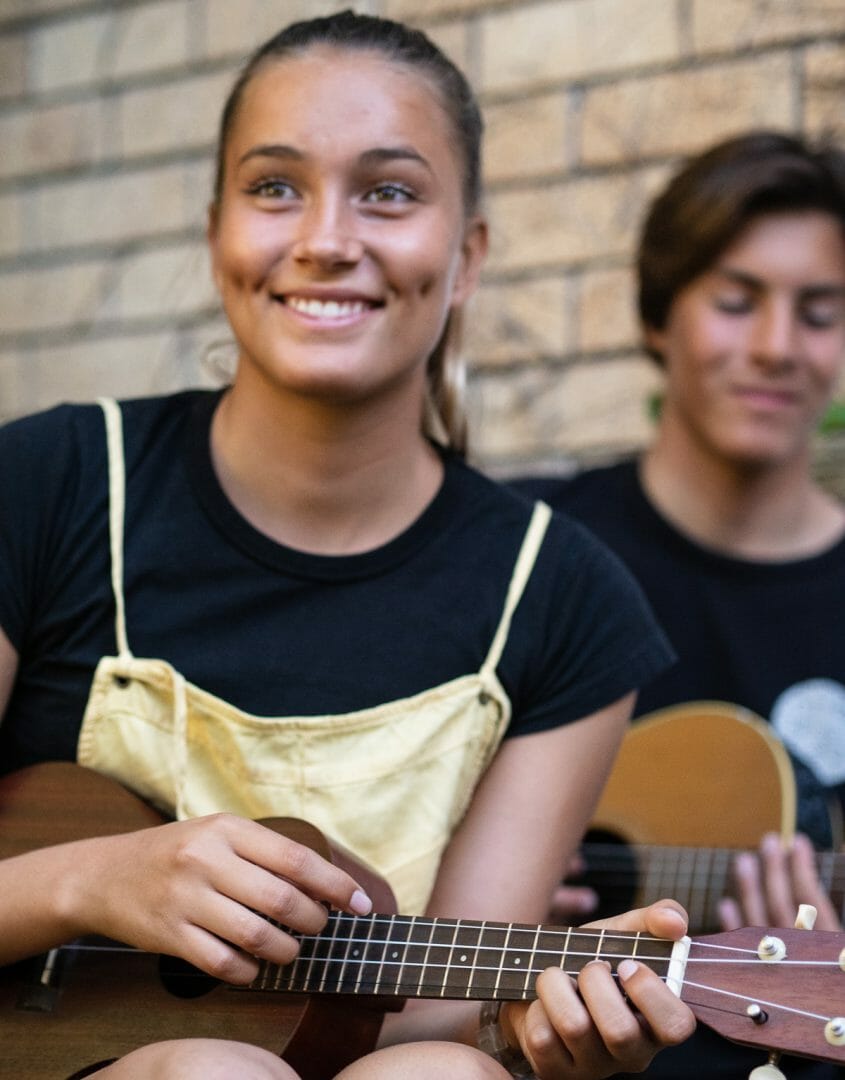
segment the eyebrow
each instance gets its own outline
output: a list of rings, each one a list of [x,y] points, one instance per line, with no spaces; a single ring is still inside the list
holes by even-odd
[[[418,163],[425,167],[428,171],[432,171],[427,159],[412,147],[405,145],[378,147],[363,152],[359,157],[359,163],[363,165],[372,165],[400,160],[406,160]],[[236,163],[239,166],[254,158],[265,157],[299,162],[307,160],[307,155],[295,147],[288,144],[277,144],[260,144],[247,150]]]
[[[303,160],[304,155],[294,147],[286,144],[261,144],[247,150],[238,160],[238,166],[256,157],[269,157],[290,160]]]
[[[756,291],[764,291],[768,286],[766,281],[744,271],[726,266],[716,267],[714,272],[718,276]],[[803,298],[829,297],[836,298],[841,297],[845,298],[845,283],[829,282],[820,282],[809,284],[799,289],[799,296]]]

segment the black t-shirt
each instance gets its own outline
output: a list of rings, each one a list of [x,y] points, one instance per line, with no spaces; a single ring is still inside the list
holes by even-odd
[[[769,719],[783,690],[810,678],[828,677],[845,684],[845,636],[838,632],[845,593],[845,539],[816,557],[780,562],[760,562],[730,557],[708,550],[681,534],[652,506],[641,489],[634,461],[586,472],[565,481],[534,480],[518,483],[519,489],[580,520],[620,556],[642,586],[678,655],[678,661],[640,692],[637,705],[638,716],[680,701],[711,698],[738,703]]]
[[[210,460],[209,425],[220,394],[196,391],[123,404],[127,480],[124,576],[129,644],[135,655],[164,658],[194,684],[253,714],[281,716],[338,714],[396,700],[480,668],[491,646],[532,506],[447,454],[444,481],[433,501],[407,530],[380,549],[348,557],[315,556],[279,545],[244,520],[223,494]],[[0,624],[20,655],[20,670],[0,732],[0,770],[46,759],[71,759],[96,662],[116,651],[108,540],[107,459],[103,413],[95,406],[65,406],[12,423],[0,431]],[[581,527],[555,514],[511,627],[497,672],[513,705],[512,735],[540,731],[589,714],[654,677],[671,655],[631,575]]]
[[[845,636],[840,630],[845,594],[845,540],[816,557],[783,562],[760,562],[731,558],[706,549],[678,532],[649,502],[639,482],[636,461],[582,472],[569,480],[530,478],[513,483],[516,488],[583,522],[623,560],[642,586],[679,660],[646,686],[638,697],[636,715],[692,700],[717,699],[739,704],[784,727],[778,734],[799,735],[804,715],[827,734],[824,740],[803,743],[807,760],[794,759],[799,789],[799,825],[823,845],[830,842],[823,788],[845,792],[840,780],[845,778]],[[764,1060],[759,1052],[730,1047],[703,1027],[689,1044],[660,1054],[645,1075],[673,1080],[713,1080],[746,1077],[750,1069]],[[825,1080],[842,1074],[831,1066],[789,1060],[783,1067],[790,1080]],[[825,784],[817,780],[812,767],[825,774]]]

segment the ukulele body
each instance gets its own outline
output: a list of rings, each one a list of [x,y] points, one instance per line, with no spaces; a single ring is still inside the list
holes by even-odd
[[[374,1048],[386,1003],[380,998],[312,997],[229,987],[172,958],[128,950],[117,944],[94,939],[77,943],[100,948],[63,948],[0,970],[0,1058],[3,1074],[34,1080],[64,1080],[154,1041],[195,1037],[224,1038],[251,1043],[280,1055],[307,1080],[327,1080],[344,1066]],[[0,780],[0,859],[54,844],[163,824],[164,819],[155,810],[106,777],[71,763],[51,763],[24,769]],[[278,818],[263,822],[353,871],[382,911],[395,911],[392,894],[384,881],[331,848],[318,830],[296,819]]]

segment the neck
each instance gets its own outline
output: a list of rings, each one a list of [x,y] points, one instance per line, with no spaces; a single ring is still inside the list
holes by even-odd
[[[253,526],[280,543],[315,554],[340,555],[360,553],[383,545],[410,525],[434,497],[442,480],[442,461],[421,432],[419,395],[406,394],[404,400],[355,406],[338,406],[281,395],[249,379],[238,378],[221,402],[212,421],[211,448],[215,470],[228,499]]]
[[[682,532],[704,546],[735,557],[764,561],[783,561],[817,555],[838,541],[845,531],[845,513],[839,503],[820,489],[810,475],[810,449],[785,461],[760,466],[734,462],[718,455],[696,441],[671,415],[662,419],[658,435],[642,461],[641,478],[645,491],[657,509]]]

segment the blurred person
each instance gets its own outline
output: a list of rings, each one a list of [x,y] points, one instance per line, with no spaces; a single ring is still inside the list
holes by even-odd
[[[646,347],[665,375],[655,437],[638,459],[584,471],[569,480],[526,478],[515,486],[588,525],[622,560],[643,587],[679,659],[638,694],[636,717],[689,701],[719,700],[745,707],[769,720],[794,759],[799,796],[797,837],[787,849],[774,833],[765,836],[757,853],[744,853],[735,859],[736,897],[721,901],[722,925],[792,925],[800,902],[818,908],[817,929],[838,929],[841,917],[818,878],[814,847],[830,847],[833,835],[829,806],[841,807],[845,785],[845,636],[838,632],[845,595],[845,507],[812,476],[813,437],[839,383],[845,357],[845,153],[833,146],[815,146],[787,133],[752,131],[705,150],[684,164],[648,208],[637,255],[639,313]],[[673,1078],[738,1077],[762,1059],[759,1053],[737,1049],[701,1029],[691,1042],[656,1059],[646,1075]],[[596,903],[592,890],[564,885],[554,897],[553,910],[563,923],[585,917]],[[838,1075],[831,1067],[791,1061],[785,1070],[791,1079]]]

